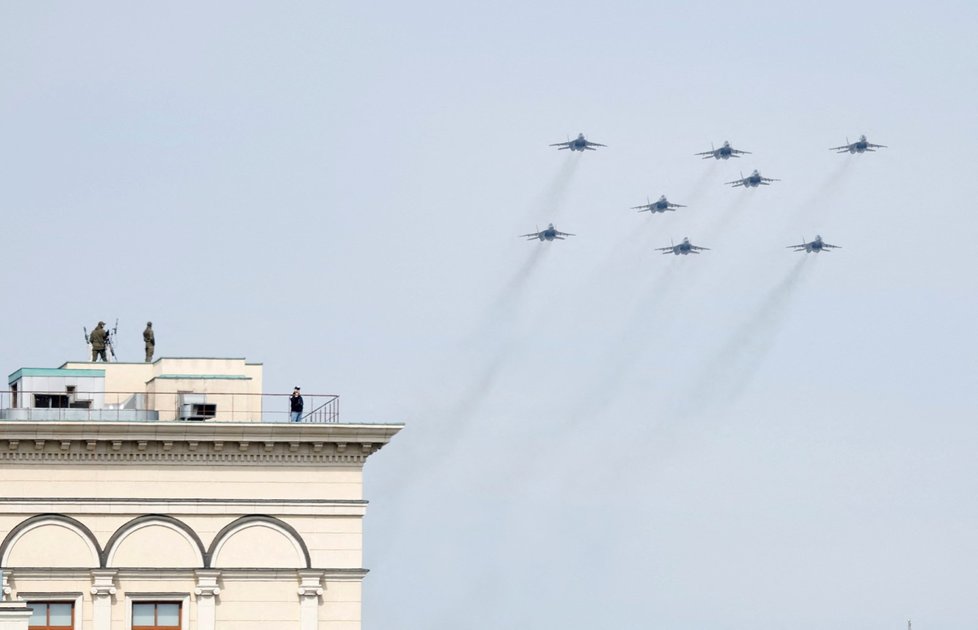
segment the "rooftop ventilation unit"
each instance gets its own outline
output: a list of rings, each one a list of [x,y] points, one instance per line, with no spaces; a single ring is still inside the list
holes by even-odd
[[[201,421],[216,417],[216,404],[206,403],[206,394],[186,393],[181,393],[179,397],[179,416],[180,420],[191,421]]]

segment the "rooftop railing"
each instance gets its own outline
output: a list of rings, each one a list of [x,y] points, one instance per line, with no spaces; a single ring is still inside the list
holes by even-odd
[[[266,394],[231,392],[125,392],[32,390],[28,391],[9,390],[0,392],[0,421],[149,422],[322,423],[339,423],[339,396],[331,394],[303,394],[303,409],[296,415],[291,411],[291,394]]]

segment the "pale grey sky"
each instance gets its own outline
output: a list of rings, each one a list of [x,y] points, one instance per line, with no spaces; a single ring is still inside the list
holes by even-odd
[[[407,429],[367,465],[366,628],[817,628],[831,624],[872,628],[964,628],[978,622],[978,481],[976,407],[978,285],[973,257],[978,49],[973,2],[588,3],[68,2],[0,4],[0,202],[2,209],[4,363],[8,371],[84,357],[80,327],[119,317],[121,358],[139,360],[142,322],[154,320],[160,356],[231,355],[265,363],[266,389],[339,393],[346,421],[407,421]],[[891,148],[870,155],[840,156],[826,150],[862,133]],[[807,259],[784,248],[818,233],[844,249]],[[581,132],[609,147],[571,156],[546,146]],[[725,140],[754,154],[719,164],[691,156]],[[687,236],[712,250],[698,257],[662,256],[651,250]],[[546,245],[515,238],[552,221],[577,237]],[[690,206],[666,217],[628,209],[660,194]],[[743,169],[783,180],[747,193],[724,186]]]

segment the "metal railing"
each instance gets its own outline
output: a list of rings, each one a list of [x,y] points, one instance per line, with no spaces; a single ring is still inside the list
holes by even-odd
[[[153,422],[213,422],[292,423],[290,394],[195,391],[161,392],[129,392],[28,390],[0,390],[0,421]],[[339,396],[332,394],[303,394],[304,405],[298,423],[339,423]]]

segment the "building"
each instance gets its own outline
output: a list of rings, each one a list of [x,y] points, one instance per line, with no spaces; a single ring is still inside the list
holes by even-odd
[[[0,392],[0,565],[3,601],[0,605],[0,630],[49,629],[66,630],[234,629],[359,630],[361,615],[363,523],[366,508],[361,474],[367,458],[390,441],[403,425],[340,422],[337,397],[303,394],[305,405],[299,422],[289,422],[287,395],[262,394],[262,366],[239,359],[163,358],[148,364],[68,362],[58,368],[21,368],[8,377],[9,392]]]

